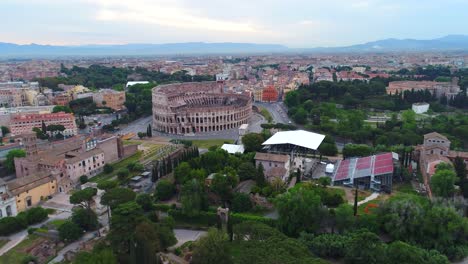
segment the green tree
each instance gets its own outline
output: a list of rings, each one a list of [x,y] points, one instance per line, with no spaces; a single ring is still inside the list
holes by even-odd
[[[112,172],[113,172],[114,169],[112,165],[110,164],[105,164],[104,167],[104,173],[108,174]]]
[[[250,199],[249,195],[242,193],[235,193],[233,196],[231,207],[231,209],[235,212],[246,212],[251,210],[252,208],[252,203]]]
[[[344,203],[340,205],[335,209],[335,220],[336,226],[339,232],[344,232],[344,231],[352,228],[353,226],[355,221],[355,217],[353,213],[353,208],[349,205],[345,203]]]
[[[293,116],[294,121],[299,124],[306,124],[307,120],[307,112],[304,108],[300,107],[301,108],[298,108]]]
[[[176,182],[180,184],[184,184],[188,179],[189,181],[189,176],[191,172],[191,167],[189,163],[187,162],[182,162],[176,167],[174,171],[174,175]]]
[[[71,221],[68,221],[64,223],[58,228],[59,236],[60,240],[67,242],[71,242],[76,240],[80,238],[82,236],[83,232],[81,228],[78,225]]]
[[[10,132],[10,129],[9,128],[5,126],[1,126],[1,128],[0,126],[1,132],[4,138],[7,134],[11,133]]]
[[[132,252],[135,257],[134,263],[142,263],[155,264],[159,263],[157,253],[162,250],[160,243],[158,234],[154,225],[154,224],[144,221],[137,225],[135,230],[134,249],[134,253]]]
[[[227,264],[231,263],[231,260],[228,243],[228,239],[227,235],[223,232],[216,229],[210,229],[207,235],[199,239],[195,244],[195,245],[192,257],[192,263],[197,264],[217,264],[222,263]]]
[[[318,180],[320,184],[323,188],[325,188],[331,184],[331,178],[329,177],[323,176],[325,177],[320,177]]]
[[[79,180],[81,184],[84,184],[88,182],[88,176],[87,175],[84,175],[80,176]]]
[[[129,170],[125,168],[120,169],[117,173],[117,175],[119,180],[123,180],[127,179],[130,174]]]
[[[131,189],[118,187],[117,188],[113,188],[106,191],[103,195],[101,199],[101,204],[109,206],[112,209],[116,208],[118,205],[130,202],[135,200],[136,194]]]
[[[155,192],[155,197],[156,199],[164,201],[170,199],[173,195],[175,191],[175,187],[173,183],[172,184],[169,180],[163,179],[157,183],[157,184]]]
[[[135,200],[137,204],[139,204],[142,208],[143,210],[147,212],[151,210],[153,207],[153,201],[152,197],[149,194],[143,193],[137,195]]]
[[[201,211],[207,209],[208,205],[207,197],[202,184],[196,179],[191,180],[186,182],[182,187],[180,196],[181,194],[182,211],[186,214],[190,216],[196,215]]]
[[[257,151],[261,150],[262,146],[262,144],[265,140],[261,134],[255,133],[248,133],[242,137],[242,144],[244,145],[246,153],[247,152]]]
[[[255,181],[256,181],[256,185],[260,187],[264,187],[266,185],[266,181],[264,172],[264,168],[262,163],[259,163],[258,168],[257,166],[257,171]]]
[[[147,221],[143,214],[142,208],[132,199],[132,201],[118,204],[112,212],[110,231],[107,237],[109,240],[113,251],[118,254],[120,263],[134,263],[135,257],[135,229],[141,222]]]
[[[72,217],[72,222],[76,224],[82,229],[87,231],[91,231],[95,230],[99,228],[99,225],[98,218],[95,212],[91,210],[87,210],[82,208],[78,208],[73,210]]]
[[[98,188],[99,189],[107,191],[108,190],[114,188],[118,186],[118,182],[114,180],[107,180],[105,181],[99,182],[97,186]]]
[[[62,106],[58,105],[54,107],[52,111],[54,113],[63,112],[68,113],[72,113],[72,112],[71,108],[67,106]]]
[[[456,172],[458,179],[463,179],[467,178],[467,172],[466,165],[464,159],[458,156],[457,156],[454,161],[454,168]]]
[[[218,195],[221,199],[223,201],[227,201],[231,199],[232,197],[232,186],[230,181],[229,180],[229,176],[224,174],[218,173],[216,173],[213,179],[210,187],[212,191]]]
[[[313,191],[305,188],[301,188],[295,191],[285,193],[279,196],[276,200],[276,204],[279,214],[278,225],[285,234],[292,236],[298,236],[300,232],[304,231],[313,232],[319,229],[326,214],[326,212],[321,203],[320,197]]]
[[[346,250],[345,257],[346,263],[354,264],[377,263],[385,263],[385,246],[377,235],[366,230],[362,230],[352,235],[352,238]]]
[[[15,172],[15,167],[14,160],[15,156],[17,158],[26,157],[26,153],[24,150],[20,149],[15,149],[11,150],[7,153],[5,162],[3,164],[9,173]]]
[[[455,191],[456,173],[452,170],[443,169],[441,170],[437,169],[435,173],[431,178],[430,185],[431,185],[431,189],[433,193],[435,196],[446,197],[452,197]]]
[[[400,241],[395,241],[388,245],[386,252],[386,259],[387,263],[402,263],[425,264],[448,264],[450,263],[446,256],[441,254],[435,250],[429,251],[411,245]]]
[[[97,194],[97,190],[98,189],[89,187],[82,190],[77,191],[72,194],[69,199],[70,203],[79,205],[88,210],[91,210],[91,204],[93,200],[93,197]]]
[[[362,144],[346,144],[343,149],[343,155],[345,158],[352,157],[359,157],[368,156],[372,154],[372,149],[370,146]]]
[[[237,172],[240,180],[242,181],[250,179],[254,179],[256,178],[256,174],[257,172],[255,166],[250,162],[242,162],[238,167]]]

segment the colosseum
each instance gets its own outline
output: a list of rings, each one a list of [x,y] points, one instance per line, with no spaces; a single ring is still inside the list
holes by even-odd
[[[153,129],[170,134],[181,134],[210,132],[227,130],[237,128],[244,123],[248,123],[252,113],[252,101],[249,96],[240,94],[229,94],[223,92],[223,83],[213,82],[193,82],[191,83],[180,83],[156,86],[152,91],[153,117]]]

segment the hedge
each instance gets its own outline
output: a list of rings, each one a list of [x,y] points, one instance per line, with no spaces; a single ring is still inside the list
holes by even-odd
[[[47,210],[41,207],[37,207],[31,209],[24,212],[19,213],[16,217],[5,217],[0,219],[0,236],[4,236],[12,234],[20,231],[26,228],[30,225],[38,223],[44,221],[48,216]]]
[[[191,223],[209,226],[213,226],[217,224],[217,212],[200,212],[196,215],[190,216],[184,213],[180,210],[174,209],[168,211],[169,215],[173,217],[176,222]],[[267,218],[259,216],[247,214],[237,213],[230,213],[230,220],[233,225],[244,222],[249,221],[257,222],[262,223],[268,225],[272,227],[276,227],[278,222],[274,219]]]
[[[213,212],[200,212],[196,215],[190,216],[184,213],[180,210],[174,209],[168,210],[168,214],[173,217],[176,222],[190,223],[209,226],[213,226],[217,224],[217,214]]]

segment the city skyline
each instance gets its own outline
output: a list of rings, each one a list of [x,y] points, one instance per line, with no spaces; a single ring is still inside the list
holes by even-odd
[[[329,47],[350,45],[388,38],[398,38],[431,39],[450,34],[468,34],[467,24],[463,18],[463,12],[468,6],[468,1],[462,0],[445,1],[442,7],[439,1],[425,1],[423,6],[419,1],[385,1],[381,0],[351,1],[336,0],[327,2],[298,0],[289,2],[279,1],[249,1],[241,0],[234,3],[229,1],[199,1],[195,3],[182,0],[171,1],[163,0],[152,1],[144,0],[137,0],[130,3],[110,0],[74,0],[65,2],[54,0],[8,0],[0,4],[0,13],[7,21],[0,25],[3,35],[0,41],[22,44],[36,43],[41,44],[64,45],[150,43],[203,42],[227,42],[274,43],[294,48]]]

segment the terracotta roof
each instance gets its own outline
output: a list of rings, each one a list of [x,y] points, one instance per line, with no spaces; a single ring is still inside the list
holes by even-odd
[[[450,141],[445,136],[439,133],[435,132],[432,132],[424,135],[424,139],[428,138],[437,137],[444,139],[448,141]]]
[[[257,152],[255,156],[255,160],[269,161],[278,162],[286,162],[289,160],[289,156],[285,155],[277,154],[265,153]]]
[[[48,182],[55,180],[53,176],[50,174],[46,172],[39,172],[35,174],[30,176],[15,179],[7,183],[8,187],[8,188],[13,195],[17,195],[26,191],[32,190],[33,189]]]
[[[69,164],[78,162],[84,159],[90,158],[96,155],[104,153],[101,149],[97,148],[96,148],[89,151],[82,153],[73,153],[74,157],[67,159],[66,158],[66,163]]]
[[[452,158],[460,157],[466,159],[468,158],[468,152],[456,151],[449,151],[448,156]]]

